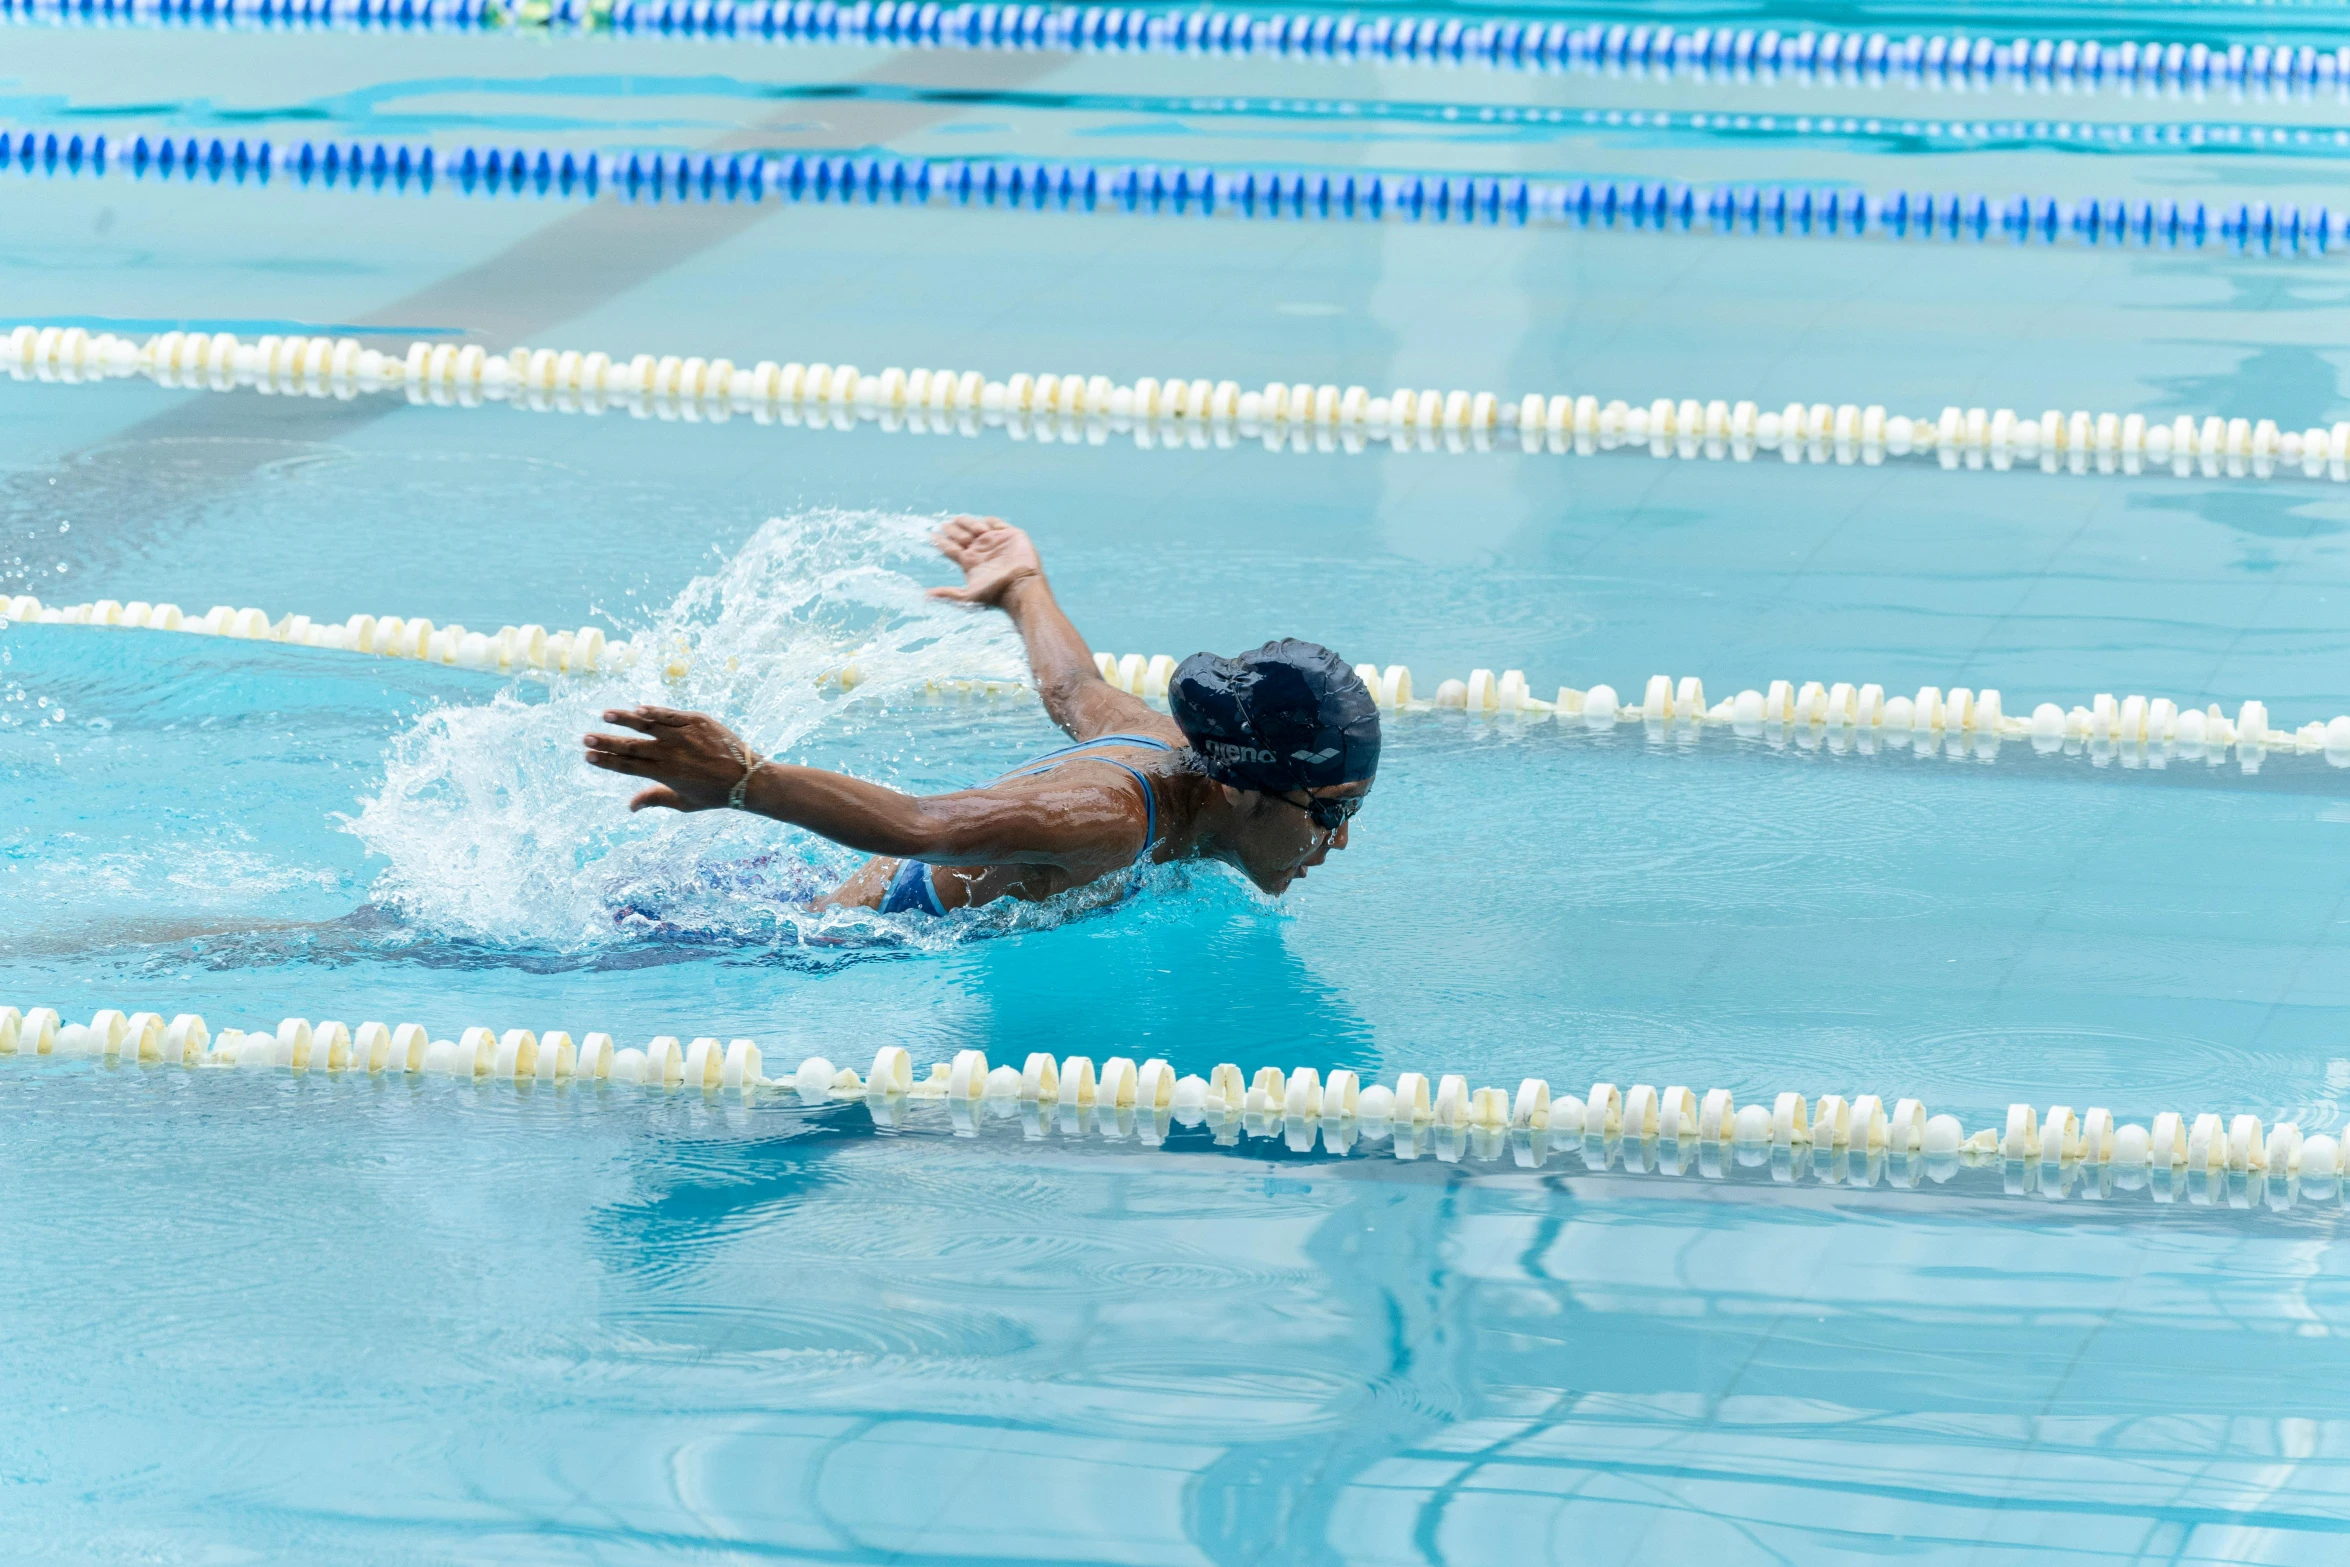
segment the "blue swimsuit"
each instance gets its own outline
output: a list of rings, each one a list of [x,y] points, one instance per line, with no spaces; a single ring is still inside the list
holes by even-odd
[[[1145,842],[1134,863],[1146,863],[1156,842],[1156,797],[1146,777],[1134,767],[1110,757],[1078,756],[1082,752],[1111,744],[1165,751],[1175,749],[1163,740],[1138,735],[1114,734],[1058,749],[1002,776],[996,782],[1032,776],[1053,770],[1071,760],[1097,760],[1118,767],[1132,776],[1141,788],[1146,810]],[[929,864],[911,859],[901,861],[877,910],[883,914],[914,912],[942,917],[946,912],[936,893]]]

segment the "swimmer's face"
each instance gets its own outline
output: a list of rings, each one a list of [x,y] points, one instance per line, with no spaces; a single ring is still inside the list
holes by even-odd
[[[1237,836],[1235,860],[1258,889],[1277,897],[1312,868],[1321,865],[1333,851],[1348,847],[1351,821],[1328,830],[1315,824],[1307,806],[1308,795],[1324,799],[1359,799],[1368,794],[1371,784],[1367,781],[1281,794],[1257,794]]]

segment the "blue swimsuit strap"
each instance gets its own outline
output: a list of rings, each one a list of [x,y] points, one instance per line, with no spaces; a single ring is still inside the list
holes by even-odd
[[[997,782],[1038,775],[1075,760],[1099,761],[1126,771],[1139,784],[1146,809],[1146,827],[1144,843],[1134,862],[1140,864],[1148,860],[1156,840],[1156,808],[1155,793],[1146,777],[1137,769],[1112,757],[1100,756],[1081,756],[1076,754],[1107,745],[1125,745],[1170,752],[1175,748],[1165,741],[1152,737],[1112,733],[1055,750],[1003,775]]]
[[[1174,748],[1168,743],[1155,737],[1127,734],[1106,734],[1087,741],[1075,743],[1043,754],[1004,776],[1014,776],[1036,768],[1038,764],[1069,756],[1075,753],[1106,745],[1127,745],[1170,752]]]

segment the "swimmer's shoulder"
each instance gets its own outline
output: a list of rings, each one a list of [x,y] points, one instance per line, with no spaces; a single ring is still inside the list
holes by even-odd
[[[1140,736],[1131,732],[1107,735],[1096,741],[1084,742],[1075,759],[1089,758],[1112,762],[1159,781],[1176,779],[1194,772],[1192,748],[1179,734],[1172,737]]]
[[[1075,744],[1091,747],[1124,744],[1130,749],[1148,751],[1162,749],[1173,752],[1189,752],[1189,741],[1172,719],[1146,708],[1140,712],[1120,714],[1117,722],[1105,722],[1075,736]]]

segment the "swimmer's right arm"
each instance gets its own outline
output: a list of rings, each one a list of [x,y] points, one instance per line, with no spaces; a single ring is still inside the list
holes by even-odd
[[[1136,697],[1112,687],[1101,678],[1088,645],[1058,605],[1045,578],[1036,549],[1025,532],[991,517],[957,516],[935,535],[938,548],[966,572],[964,587],[931,589],[930,597],[1003,609],[1021,633],[1042,700],[1052,721],[1078,741],[1109,733],[1140,733],[1185,743],[1174,723]]]
[[[727,807],[730,793],[748,776],[741,803],[745,810],[802,827],[855,850],[898,858],[961,865],[1012,864],[1075,866],[1131,857],[1144,825],[1144,809],[1128,787],[1001,792],[980,789],[920,798],[829,771],[756,759],[726,726],[707,715],[653,706],[606,711],[604,721],[635,733],[584,736],[587,762],[601,769],[645,779],[652,784],[630,799],[630,810],[661,808],[690,812]]]

